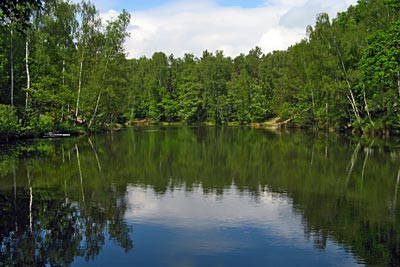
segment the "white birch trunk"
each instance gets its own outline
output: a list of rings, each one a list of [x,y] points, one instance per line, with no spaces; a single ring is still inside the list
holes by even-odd
[[[96,116],[100,101],[101,97],[101,90],[100,93],[98,95],[94,112],[88,126],[88,129],[90,129],[94,122],[95,116]],[[108,56],[107,59],[106,63],[105,68],[102,79],[102,86],[104,86],[106,72],[108,68],[109,58]]]
[[[88,127],[90,129],[94,121],[95,117],[96,116],[100,101],[101,95],[101,93],[98,94],[98,95],[96,104],[95,109],[89,124]]]
[[[363,131],[363,128],[361,123],[361,119],[358,112],[358,109],[357,109],[355,101],[353,101],[354,97],[352,94],[351,89],[350,91],[350,95],[353,97],[348,96],[348,98],[352,107],[354,113],[357,121],[362,131]]]
[[[65,52],[64,52],[62,64],[62,84],[64,87],[65,83]],[[65,48],[64,49],[65,51]]]
[[[361,119],[359,111],[357,107],[357,103],[356,103],[354,95],[352,90],[351,85],[348,79],[347,75],[347,71],[340,51],[338,46],[336,44],[336,49],[338,53],[339,58],[342,69],[346,83],[348,87],[350,95],[351,96],[347,98],[349,99],[355,115],[358,123],[360,127],[361,131],[363,131],[363,127],[361,121]]]
[[[13,48],[13,30],[11,27],[10,34],[10,68],[11,90],[10,94],[11,100],[10,100],[12,107],[14,104],[14,64],[13,59],[14,55]]]
[[[363,90],[363,93],[365,105],[365,109],[369,118],[370,122],[371,122],[372,126],[375,126],[373,121],[372,120],[369,110],[368,104],[366,98],[365,90]]]
[[[326,114],[327,119],[328,117],[328,115],[329,111],[328,113],[329,109],[329,105],[327,101],[326,103],[326,110],[325,108]]]
[[[84,56],[84,52],[82,52],[82,56],[81,58],[79,74],[78,87],[78,92],[76,105],[76,109],[75,113],[76,121],[78,121],[79,106],[81,90],[82,86],[82,78],[83,66]]]
[[[25,61],[26,73],[27,83],[25,103],[25,110],[27,110],[29,102],[29,97],[30,81],[30,77],[29,60],[29,38],[27,35],[26,39],[25,48]]]

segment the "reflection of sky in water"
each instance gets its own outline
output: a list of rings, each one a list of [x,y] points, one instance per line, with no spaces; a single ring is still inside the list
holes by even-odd
[[[106,242],[101,254],[95,259],[94,266],[108,266],[112,265],[121,266],[358,266],[351,254],[347,253],[343,248],[328,239],[325,249],[315,249],[314,244],[314,237],[305,238],[301,215],[294,211],[290,199],[282,195],[269,192],[265,192],[256,197],[243,193],[239,193],[234,187],[228,190],[221,196],[210,194],[203,194],[201,187],[189,192],[179,189],[158,196],[152,189],[132,187],[128,187],[127,197],[128,209],[125,216],[127,221],[133,228],[132,237],[135,246],[128,254],[111,242]],[[85,262],[78,258],[73,266],[87,266]]]
[[[276,194],[265,192],[256,198],[243,194],[239,195],[235,189],[226,190],[223,195],[219,196],[211,194],[203,194],[202,189],[195,189],[191,192],[187,192],[180,190],[169,192],[162,196],[156,195],[150,190],[129,187],[127,196],[129,208],[126,215],[127,219],[134,222],[143,222],[162,225],[168,227],[174,227],[191,230],[196,229],[206,230],[217,228],[246,226],[260,228],[267,231],[272,230],[278,235],[283,237],[290,238],[296,237],[296,233],[303,232],[302,224],[296,223],[301,220],[300,216],[292,212],[292,206],[289,199]]]

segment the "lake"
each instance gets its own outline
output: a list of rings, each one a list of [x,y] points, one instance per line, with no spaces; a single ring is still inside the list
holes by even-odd
[[[0,147],[0,266],[283,266],[400,266],[400,211],[399,207],[400,159],[400,140],[346,137],[333,134],[313,133],[276,133],[262,129],[199,127],[138,127],[119,132],[72,138],[29,141]]]

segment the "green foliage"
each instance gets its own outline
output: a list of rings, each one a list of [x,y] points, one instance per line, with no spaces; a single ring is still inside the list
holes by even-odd
[[[4,23],[12,23],[17,25],[17,29],[21,31],[25,30],[30,27],[30,17],[34,10],[41,8],[42,4],[42,0],[2,0],[0,4],[0,20]]]
[[[68,122],[62,122],[54,127],[54,128],[57,132],[64,133],[68,133],[73,134],[79,132],[79,128],[75,125]]]
[[[387,31],[379,31],[375,33],[370,37],[368,46],[364,51],[363,57],[360,62],[360,68],[363,73],[363,79],[361,80],[369,96],[372,100],[371,107],[371,111],[376,120],[378,120],[384,129],[400,132],[399,115],[398,109],[400,102],[400,52],[399,46],[400,36],[400,21],[396,21]]]
[[[17,114],[16,108],[6,105],[1,105],[0,103],[0,141],[7,140],[10,138],[14,138],[19,136],[21,127]]]
[[[54,127],[53,119],[51,116],[42,114],[44,115],[40,115],[36,122],[35,123],[35,130],[40,133],[42,133],[51,132]]]
[[[316,129],[329,128],[362,132],[396,133],[400,130],[398,124],[398,109],[400,94],[399,4],[397,0],[376,0],[360,1],[332,19],[324,12],[317,16],[315,26],[307,26],[307,38],[285,50],[264,55],[259,47],[232,58],[224,56],[223,51],[210,52],[205,50],[200,58],[188,53],[179,59],[158,51],[149,58],[127,59],[123,47],[131,15],[125,9],[116,18],[106,22],[102,21],[95,6],[87,1],[77,4],[60,0],[44,1],[41,12],[36,12],[38,1],[25,1],[17,8],[25,8],[32,27],[25,29],[24,34],[15,33],[10,40],[10,29],[6,27],[13,14],[0,25],[0,44],[7,49],[0,51],[0,103],[10,103],[10,60],[11,39],[13,43],[14,73],[19,73],[14,78],[14,102],[22,116],[25,132],[36,134],[43,131],[70,131],[73,122],[91,131],[115,124],[124,124],[130,120],[145,120],[153,122],[174,122],[223,124],[234,123],[243,125],[253,122],[262,122],[274,117],[292,121],[296,126]],[[5,1],[3,5],[15,2]]]

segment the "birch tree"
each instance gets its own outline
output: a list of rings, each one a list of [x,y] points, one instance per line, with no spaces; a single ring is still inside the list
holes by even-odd
[[[100,62],[102,69],[98,72],[102,74],[98,81],[99,83],[95,107],[88,125],[89,130],[93,126],[99,107],[102,95],[106,93],[107,95],[106,110],[109,114],[111,122],[115,112],[114,106],[119,104],[128,96],[122,92],[123,86],[120,86],[120,82],[125,79],[122,77],[115,78],[115,73],[123,74],[125,72],[120,69],[122,60],[123,63],[125,57],[123,44],[124,46],[125,39],[128,35],[127,28],[130,21],[130,14],[125,10],[115,19],[107,22],[107,23],[104,35],[104,45],[102,48],[102,55]],[[127,105],[122,105],[119,107],[126,106]],[[110,105],[112,107],[107,109]]]
[[[98,33],[101,26],[101,21],[98,16],[98,12],[95,6],[89,2],[83,1],[79,7],[80,25],[77,38],[78,38],[77,50],[79,71],[78,72],[78,86],[76,99],[75,116],[77,122],[78,120],[83,80],[84,78],[84,65],[86,58],[89,58],[94,55],[89,54],[89,47],[95,45],[90,41],[93,41],[95,37]],[[93,49],[90,51],[93,52]]]
[[[0,19],[2,23],[8,26],[10,37],[9,38],[10,50],[10,104],[14,105],[15,82],[14,77],[14,57],[15,49],[14,44],[15,32],[17,31],[21,33],[25,33],[23,32],[30,27],[30,20],[33,10],[37,9],[41,7],[41,0],[25,0],[21,1],[17,0],[5,0],[0,2]]]

